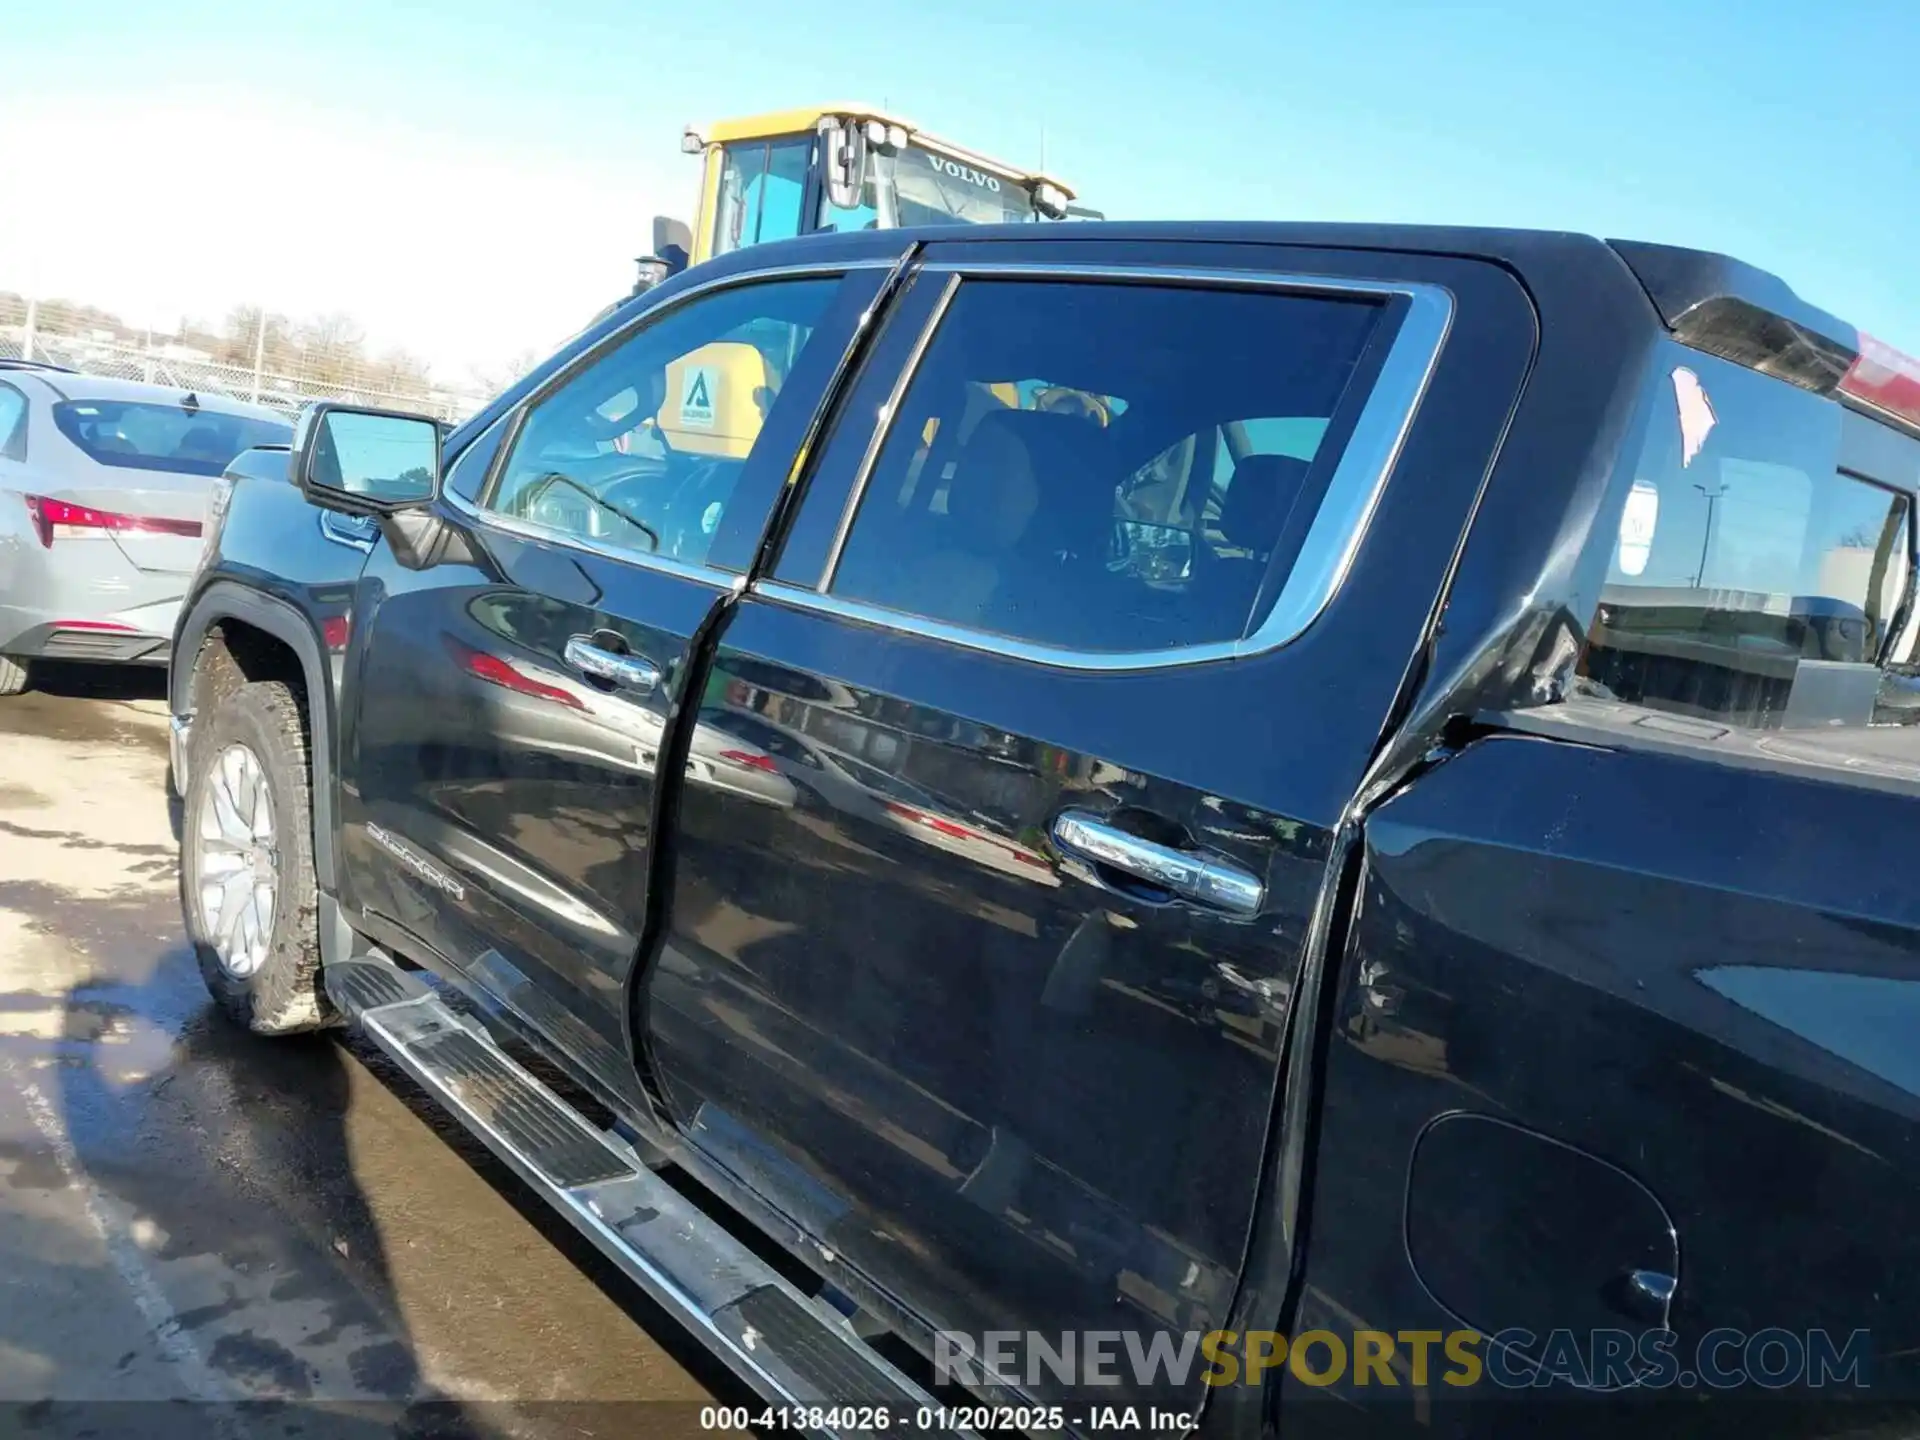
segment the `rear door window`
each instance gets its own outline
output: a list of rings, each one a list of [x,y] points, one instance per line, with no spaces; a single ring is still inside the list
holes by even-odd
[[[1259,522],[1275,493],[1274,477],[1301,476],[1316,457],[1329,420],[1324,417],[1260,417],[1226,422],[1184,437],[1122,482],[1118,500],[1115,541],[1128,566],[1166,581],[1190,579],[1196,565],[1210,566],[1217,561],[1254,559],[1263,555]],[[1243,472],[1251,478],[1236,501],[1231,496],[1234,479]]]
[[[1820,725],[1867,719],[1879,684],[1878,669],[1905,606],[1913,569],[1912,495],[1841,467],[1843,410],[1827,399],[1742,367],[1673,345],[1659,368],[1602,594],[1580,666],[1582,688],[1591,696],[1743,726]]]
[[[908,386],[870,475],[833,575],[833,596],[1055,648],[1112,654],[1235,641],[1254,630],[1305,534],[1338,453],[1325,437],[1345,401],[1386,310],[1370,300],[1163,285],[984,279],[961,283]]]

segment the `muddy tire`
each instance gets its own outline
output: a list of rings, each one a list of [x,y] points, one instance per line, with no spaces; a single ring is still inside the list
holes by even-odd
[[[0,696],[8,696],[20,694],[27,689],[30,676],[26,662],[0,655]]]
[[[220,635],[210,634],[203,639],[190,674],[187,701],[190,715],[210,713],[217,703],[235,692],[246,683],[246,678],[223,645]],[[177,774],[170,753],[167,771],[167,790],[170,816],[175,820],[174,837],[178,842],[183,837],[177,820],[184,811],[185,797],[184,777]],[[182,759],[190,766],[191,754],[183,754]]]
[[[294,691],[277,681],[241,685],[195,716],[183,807],[180,876],[183,915],[207,988],[231,1019],[258,1034],[276,1035],[316,1030],[335,1021],[321,986],[311,814],[311,773],[306,719]]]

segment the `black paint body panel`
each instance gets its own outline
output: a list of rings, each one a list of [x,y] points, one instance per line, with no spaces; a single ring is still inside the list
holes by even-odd
[[[1920,1317],[1898,1279],[1920,1264],[1910,1217],[1920,1193],[1919,905],[1894,836],[1911,832],[1911,797],[1674,757],[1502,737],[1474,744],[1370,817],[1358,903],[1334,1014],[1315,1208],[1302,1329],[1351,1311],[1381,1329],[1547,1328],[1648,1330],[1647,1318],[1611,1303],[1596,1284],[1648,1263],[1649,1219],[1610,1235],[1569,1207],[1541,1213],[1477,1259],[1435,1254],[1446,1234],[1489,1234],[1490,1217],[1525,1213],[1526,1167],[1488,1169],[1478,1187],[1431,1192],[1409,1184],[1416,1143],[1435,1118],[1458,1110],[1510,1121],[1618,1166],[1663,1207],[1678,1234],[1678,1282],[1671,1322],[1683,1358],[1713,1329],[1871,1332],[1873,1389],[1812,1396],[1829,1401],[1913,1395],[1912,1363],[1889,1359],[1920,1344]],[[1641,1397],[1659,1434],[1700,1434],[1701,1414],[1672,1391]],[[1416,1395],[1373,1388],[1347,1394],[1357,1405],[1410,1419]],[[1285,1415],[1307,1427],[1327,1398],[1293,1385]],[[1446,1433],[1479,1434],[1486,1416],[1461,1408]],[[1423,1213],[1437,1195],[1451,1193],[1454,1214]]]

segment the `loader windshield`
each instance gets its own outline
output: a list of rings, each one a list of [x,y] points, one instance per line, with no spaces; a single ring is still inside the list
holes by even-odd
[[[1018,223],[1040,218],[1029,188],[1012,176],[978,166],[916,143],[891,154],[873,154],[860,206],[839,208],[822,200],[821,228],[844,231],[880,226],[883,200],[892,214],[892,223],[904,227],[920,226]]]
[[[891,159],[891,167],[883,163],[875,168],[884,172],[890,168],[901,226],[952,224],[991,224],[1027,221],[1038,218],[1031,193],[1018,181],[911,144]]]

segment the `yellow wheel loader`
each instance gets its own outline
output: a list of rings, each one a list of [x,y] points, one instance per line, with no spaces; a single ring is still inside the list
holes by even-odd
[[[898,115],[864,104],[848,103],[772,112],[685,129],[681,148],[702,160],[699,202],[692,225],[663,216],[654,221],[654,253],[640,257],[636,295],[690,265],[752,245],[824,231],[1102,218],[1076,203],[1073,189],[1057,177],[1012,166],[931,134]],[[785,369],[784,358],[732,341],[704,347],[667,367],[666,399],[652,421],[681,452],[744,458]],[[1069,408],[1105,424],[1109,418],[1104,401],[1078,392],[1009,384],[992,387],[994,402],[1018,408]],[[679,424],[690,395],[699,419],[698,427]]]
[[[1074,191],[1057,177],[1012,166],[927,132],[900,116],[866,104],[848,103],[771,112],[685,129],[681,148],[703,160],[700,202],[692,225],[656,220],[656,254],[643,258],[647,281],[748,245],[822,231],[1099,217],[1074,203]]]

